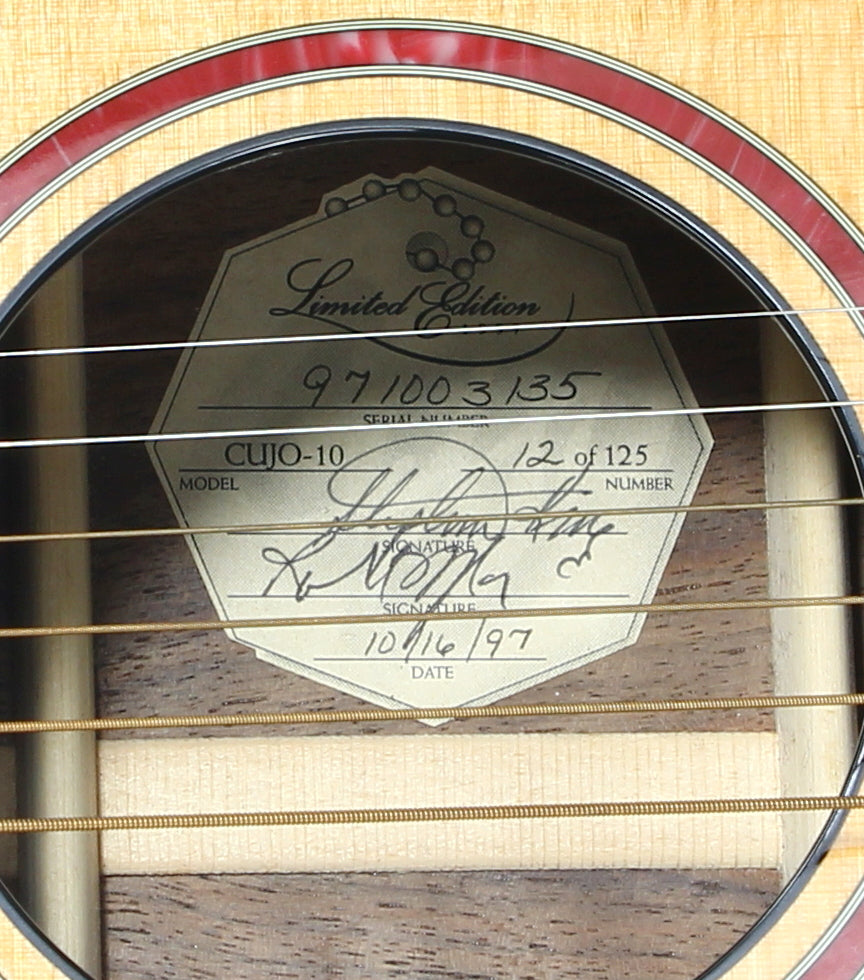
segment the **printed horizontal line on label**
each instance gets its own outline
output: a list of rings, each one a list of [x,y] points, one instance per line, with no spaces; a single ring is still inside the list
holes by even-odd
[[[508,599],[548,599],[552,600],[564,598],[571,599],[630,599],[630,594],[611,594],[571,593],[536,593],[508,594]],[[407,602],[415,601],[419,603],[424,601],[405,599],[404,595],[356,594],[333,593],[329,595],[317,595],[314,599],[363,600],[374,600],[389,599]],[[232,593],[228,597],[234,599],[247,599],[251,600],[292,598],[293,594],[277,593],[268,593],[265,597],[258,593]],[[448,600],[477,600],[477,595],[461,594],[448,594]],[[425,604],[430,605],[435,604],[427,599]]]
[[[474,405],[467,403],[463,405],[427,404],[419,405],[415,403],[387,405],[228,405],[202,404],[196,407],[201,411],[301,411],[305,412],[318,411],[355,411],[374,412],[380,414],[396,412],[403,413],[413,411],[425,413],[479,410],[492,412],[513,411],[553,411],[560,412],[562,405],[542,406],[532,402],[524,402],[517,405],[496,405],[492,404]],[[652,405],[580,405],[571,407],[586,411],[652,411]]]

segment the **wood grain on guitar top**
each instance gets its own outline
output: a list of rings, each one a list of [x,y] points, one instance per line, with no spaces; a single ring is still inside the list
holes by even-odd
[[[775,895],[781,875],[773,868],[730,868],[710,874],[693,870],[457,871],[308,875],[110,876],[102,885],[108,977],[262,975],[319,977],[694,976],[730,946]],[[713,227],[764,274],[794,309],[838,305],[837,297],[815,261],[732,185],[686,155],[686,138],[675,147],[587,107],[484,79],[388,74],[386,51],[378,70],[359,78],[329,78],[246,93],[142,130],[22,212],[0,243],[0,294],[10,293],[45,255],[103,207],[171,168],[243,139],[307,124],[382,117],[451,120],[498,128],[569,147],[643,180]],[[573,5],[446,0],[431,11],[414,1],[359,0],[351,18],[434,18],[519,31],[600,52],[693,94],[759,136],[807,174],[855,223],[864,219],[860,164],[864,143],[859,60],[842,52],[862,32],[862,3],[829,5],[779,0],[654,4],[625,0]],[[243,168],[215,177],[204,198],[188,187],[90,244],[84,261],[89,343],[119,338],[185,339],[223,249],[315,211],[322,192],[381,166],[381,147],[371,139],[352,156],[310,149],[302,164],[313,177],[280,185],[279,160],[262,164],[246,204]],[[44,127],[98,93],[166,62],[252,34],[345,19],[344,5],[331,0],[242,9],[224,0],[206,4],[180,0],[166,9],[100,0],[83,9],[54,1],[37,7],[9,2],[0,13],[4,41],[0,78],[8,107],[0,151],[9,154]],[[197,712],[205,700],[219,711],[356,707],[360,702],[270,667],[220,633],[166,641],[122,636],[97,643],[99,712],[106,715]],[[680,634],[673,616],[651,617],[637,645],[512,698],[514,702],[760,693],[773,690],[770,619],[764,611],[731,617],[720,611],[702,616]],[[528,187],[533,205],[630,237],[629,244],[658,308],[667,314],[741,309],[750,299],[732,278],[689,248],[655,249],[656,228],[587,195],[571,201],[566,180],[532,181],[532,164],[512,162],[507,172],[481,154],[447,164],[516,197]],[[207,616],[209,604],[197,570],[181,540],[106,543],[93,548],[95,621]],[[689,516],[657,597],[746,598],[769,588],[764,515],[719,513]],[[781,980],[816,941],[853,887],[864,861],[852,820],[815,881],[730,976]],[[722,322],[697,336],[686,325],[669,334],[700,403],[749,402],[760,398],[758,329]],[[173,519],[143,449],[91,452],[93,526],[165,524]],[[157,354],[127,373],[117,360],[96,360],[87,383],[103,396],[88,420],[94,432],[147,430],[170,378],[176,357]],[[764,492],[763,427],[756,415],[710,420],[716,446],[695,502],[758,498]],[[850,398],[864,395],[864,360],[857,328],[843,317],[804,318]],[[770,712],[634,717],[626,722],[629,731],[775,731]],[[14,980],[42,980],[58,972],[7,917],[0,917],[0,972]],[[436,148],[403,146],[384,153],[393,175],[439,161]],[[532,720],[531,731],[619,731],[621,720],[600,716],[578,721]],[[521,721],[462,722],[460,733],[523,731]],[[254,734],[353,734],[353,727],[324,725]],[[417,725],[386,725],[387,734],[417,734]],[[207,224],[216,212],[232,214],[213,235]],[[276,219],[288,188],[293,210]],[[819,227],[806,240],[818,251]]]

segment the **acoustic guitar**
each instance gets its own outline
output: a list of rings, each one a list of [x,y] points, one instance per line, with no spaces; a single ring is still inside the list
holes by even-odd
[[[858,706],[864,294],[861,68],[844,50],[861,28],[862,6],[770,2],[544,5],[355,3],[350,19],[330,0],[259,11],[179,0],[164,11],[133,3],[4,12],[3,86],[9,103],[0,168],[3,551],[0,974],[13,980],[93,976],[676,977],[852,980],[864,971]]]

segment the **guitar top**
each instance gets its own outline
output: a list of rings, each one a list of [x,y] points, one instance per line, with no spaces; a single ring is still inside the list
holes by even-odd
[[[700,696],[702,677],[725,677],[707,696],[843,692],[854,674],[857,549],[851,520],[792,532],[774,515],[728,529],[723,519],[682,513],[602,565],[607,541],[620,534],[595,496],[593,514],[551,525],[545,510],[586,508],[600,488],[632,505],[668,504],[667,512],[747,500],[860,495],[864,385],[863,68],[856,55],[864,4],[735,0],[722,4],[620,0],[574,4],[357,0],[348,18],[335,0],[239,8],[228,1],[96,2],[88,6],[5,4],[0,79],[8,107],[0,140],[0,318],[10,348],[161,342],[174,350],[138,371],[95,358],[85,383],[103,394],[100,407],[80,407],[83,378],[0,365],[15,408],[2,447],[24,437],[55,466],[46,438],[82,435],[69,420],[79,413],[100,438],[125,426],[150,447],[104,467],[117,486],[85,489],[104,457],[97,438],[46,482],[83,488],[80,506],[28,489],[38,529],[172,524],[180,528],[218,523],[269,525],[283,519],[271,499],[242,489],[292,470],[291,521],[397,518],[456,540],[429,554],[474,555],[455,588],[432,604],[409,603],[403,552],[425,563],[424,601],[434,581],[422,548],[375,527],[343,556],[325,532],[298,552],[286,537],[211,547],[207,529],[144,557],[93,545],[93,600],[102,622],[158,618],[138,601],[153,591],[140,568],[158,569],[166,617],[196,621],[210,655],[239,650],[267,680],[253,693],[230,656],[213,679],[213,703],[242,710],[329,709],[428,706],[425,692],[455,676],[447,656],[464,648],[461,694],[434,702],[442,709],[500,701],[601,700]],[[650,946],[658,976],[853,980],[864,968],[864,822],[855,810],[846,817],[789,818],[703,829],[664,852],[657,823],[647,850],[546,825],[546,843],[528,854],[490,819],[471,844],[443,829],[386,837],[384,865],[366,856],[368,837],[215,836],[199,846],[105,830],[103,904],[118,936],[150,929],[122,918],[142,898],[133,882],[154,866],[158,892],[198,875],[204,910],[294,873],[294,918],[308,900],[319,946],[298,944],[278,975],[339,976],[399,976],[588,975],[580,958],[467,961],[415,923],[409,960],[374,958],[388,919],[351,935],[352,959],[322,965],[330,928],[354,901],[389,910],[457,891],[447,935],[459,936],[477,905],[505,902],[490,884],[502,865],[531,877],[577,869],[582,878],[543,878],[531,914],[542,920],[579,889],[585,918],[594,888],[624,907],[643,868],[661,869],[647,890],[663,891],[716,858],[721,886],[750,917],[702,961]],[[506,721],[465,727],[448,765],[486,770],[553,767],[612,773],[619,758],[634,796],[652,792],[654,759],[757,772],[767,746],[773,790],[694,780],[683,795],[809,796],[856,792],[857,757],[851,715],[754,716],[736,728],[716,712],[674,734],[646,716],[630,728],[534,726],[524,738]],[[96,752],[102,813],[175,803],[194,772],[245,772],[251,798],[233,809],[283,809],[282,797],[257,802],[304,737],[299,726],[285,738],[205,739],[203,750],[169,739],[105,738]],[[406,720],[392,740],[369,718],[362,729],[314,730],[323,753],[351,743],[359,760],[340,770],[333,754],[304,764],[370,790],[366,807],[398,806],[386,792],[401,770],[412,794],[442,739]],[[850,609],[807,620],[759,609],[743,627],[722,618],[678,640],[687,678],[643,606],[684,598],[725,602],[721,578],[741,604],[758,595],[823,597],[851,590]],[[165,671],[160,697],[115,692],[134,685],[135,641],[97,638],[99,714],[193,714],[182,685],[196,668],[196,640],[143,669]],[[82,975],[9,900],[0,911],[0,975],[15,980]],[[614,578],[627,563],[649,572],[627,585],[622,637],[540,624],[578,576],[583,606],[608,600]],[[91,975],[173,975],[154,947],[78,953],[33,902],[41,927]],[[21,601],[34,621],[73,622],[92,596],[65,584],[64,567],[39,558],[30,591],[64,597]],[[338,658],[348,617],[373,615],[391,616],[347,635],[374,669],[303,656],[247,619],[315,616],[291,635]],[[187,342],[233,339],[241,308],[244,336],[315,333],[305,354],[237,354],[230,369]],[[590,409],[633,413],[633,425],[571,443],[553,433],[551,415]],[[496,509],[531,517],[531,575],[478,517]],[[845,461],[816,462],[834,429],[809,428],[806,405],[821,397],[836,404]],[[799,416],[731,423],[707,407],[763,401],[799,405]],[[415,337],[459,319],[531,329],[451,341]],[[320,335],[380,329],[398,334],[364,341],[369,354],[335,357]],[[133,754],[149,772],[192,766],[164,791],[135,781],[124,767]],[[406,892],[361,893],[376,872],[406,874]],[[536,333],[546,321],[589,321],[580,340]],[[468,490],[489,508],[441,533]],[[318,908],[316,893],[354,874],[351,896]],[[528,666],[537,640],[566,647],[559,663]],[[596,318],[623,321],[625,343],[592,338]],[[409,430],[458,405],[449,434]],[[176,435],[196,428],[203,407],[209,433],[193,453]],[[190,912],[181,945],[192,948],[210,912]],[[650,401],[670,416],[657,430],[635,421]],[[41,892],[13,868],[29,851],[10,857],[15,896]],[[379,500],[379,483],[355,484],[368,471],[402,481]],[[621,975],[648,976],[635,939]],[[17,565],[9,564],[7,620],[15,627]],[[20,789],[41,749],[23,748],[17,760]],[[513,413],[535,425],[527,439],[503,433]],[[482,805],[498,791],[478,777],[478,793],[452,805]],[[572,474],[536,499],[535,475],[561,474]],[[515,620],[505,586],[528,602],[528,618]],[[302,808],[354,809],[350,793]],[[693,324],[721,314],[730,320],[694,339]],[[90,712],[46,700],[41,717]],[[407,652],[391,677],[382,665],[395,645]],[[615,781],[598,778],[584,793],[615,794]],[[248,564],[247,546],[263,577],[230,577]],[[733,318],[752,309],[774,328]],[[667,330],[642,330],[657,309]],[[283,924],[271,908],[264,928],[278,934]],[[468,871],[488,876],[460,893]],[[700,946],[701,918],[683,945]],[[441,491],[438,469],[460,473]],[[707,910],[714,886],[697,880]],[[590,396],[598,376],[618,378]],[[565,536],[582,550],[554,551]],[[396,498],[410,484],[420,502]]]

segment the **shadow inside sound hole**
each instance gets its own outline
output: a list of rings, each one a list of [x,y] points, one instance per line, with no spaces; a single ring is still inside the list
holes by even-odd
[[[106,960],[117,976],[244,972],[238,962],[278,975],[288,967],[312,976],[500,976],[572,974],[694,976],[734,941],[774,898],[780,881],[774,870],[730,869],[712,881],[700,872],[596,871],[322,875],[116,877],[104,881]],[[314,212],[322,194],[368,172],[394,176],[431,163],[626,241],[662,316],[751,310],[754,298],[719,262],[655,215],[574,172],[495,149],[440,141],[375,140],[353,143],[348,154],[334,154],[332,146],[313,147],[235,168],[178,190],[137,213],[88,247],[85,297],[90,341],[186,339],[224,249]],[[200,635],[187,645],[146,636],[123,643],[98,641],[100,713],[125,714],[294,706],[325,708],[358,706],[358,702],[255,661],[250,651],[219,636]],[[94,619],[210,615],[210,606],[187,550],[177,539],[171,544],[114,543],[94,545]],[[679,324],[668,331],[701,404],[751,403],[759,388],[758,340],[753,328],[726,322],[716,325]],[[96,528],[170,524],[171,513],[144,451],[99,449],[90,453],[91,521]],[[147,430],[173,370],[173,356],[157,355],[120,369],[117,360],[99,359],[88,367],[90,430],[95,434]],[[652,665],[680,672],[660,633],[649,658],[627,651],[514,699],[653,693]],[[16,570],[7,570],[9,619],[23,603],[24,581]],[[4,487],[13,523],[27,496]],[[745,492],[754,496],[763,490],[758,466],[752,464]],[[514,726],[479,723],[460,726],[460,732],[506,731]],[[770,685],[771,671],[762,651],[754,684]],[[746,640],[736,645],[736,681],[746,668]],[[750,446],[761,438],[757,420],[743,422]],[[736,438],[726,421],[710,421],[716,433]],[[218,690],[214,705],[201,697],[212,683]],[[685,722],[693,727],[722,723],[703,717]],[[203,967],[198,959],[206,944],[214,958]],[[560,730],[560,722],[543,722],[533,730]],[[406,724],[387,731],[416,734],[416,725]],[[685,636],[678,652],[685,661],[690,639]],[[683,580],[676,577],[663,584],[671,591]],[[601,940],[601,920],[610,928]]]

